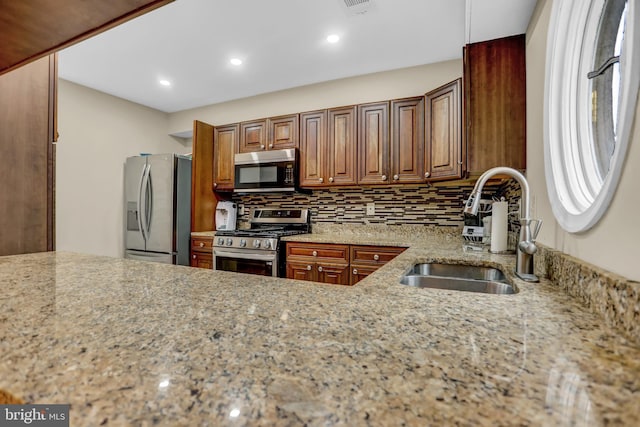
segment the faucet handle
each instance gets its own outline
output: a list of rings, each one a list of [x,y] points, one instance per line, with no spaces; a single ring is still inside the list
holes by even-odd
[[[532,240],[535,241],[537,237],[543,223],[543,220],[541,219],[533,219],[530,221],[534,222],[535,220],[536,224],[533,230],[532,231]]]

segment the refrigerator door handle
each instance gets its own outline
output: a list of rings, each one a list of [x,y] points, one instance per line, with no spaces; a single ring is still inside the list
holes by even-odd
[[[148,183],[149,165],[145,164],[140,188],[139,199],[140,221],[141,229],[143,236],[144,240],[147,241],[149,232],[148,227],[149,222],[148,219]]]
[[[146,172],[146,164],[142,167],[142,172],[140,178],[138,189],[137,212],[137,217],[138,227],[143,238],[146,242],[146,237],[144,229],[142,220],[144,213],[142,202],[142,196],[143,192],[144,180]]]
[[[146,192],[146,200],[145,209],[146,217],[145,215],[146,221],[146,232],[148,237],[151,227],[152,218],[153,210],[153,189],[151,173],[151,164],[148,164],[147,169]]]

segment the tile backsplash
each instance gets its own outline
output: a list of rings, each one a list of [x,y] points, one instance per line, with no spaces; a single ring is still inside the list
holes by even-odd
[[[472,182],[460,181],[455,185],[447,184],[375,187],[343,187],[331,189],[315,190],[309,194],[301,193],[233,194],[233,201],[244,207],[244,215],[238,215],[238,227],[247,228],[251,210],[257,208],[290,208],[309,207],[312,224],[324,223],[355,224],[405,225],[409,224],[431,226],[435,225],[461,228],[463,224],[463,205],[473,187]],[[514,190],[509,181],[501,185],[486,185],[482,197],[501,196],[508,189],[512,198]],[[367,206],[370,202],[374,204],[375,214],[367,215]]]

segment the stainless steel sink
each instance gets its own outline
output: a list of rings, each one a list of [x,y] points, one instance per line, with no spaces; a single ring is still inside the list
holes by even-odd
[[[430,288],[498,294],[513,294],[517,292],[515,288],[508,281],[502,271],[498,269],[489,267],[454,264],[424,263],[414,265],[401,279],[400,283],[410,286],[422,288]]]

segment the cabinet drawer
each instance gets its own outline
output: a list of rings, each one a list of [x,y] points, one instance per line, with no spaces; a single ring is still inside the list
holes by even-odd
[[[395,247],[361,246],[357,246],[353,245],[351,249],[350,259],[352,264],[364,264],[381,266],[394,258],[405,250],[407,248]]]
[[[328,259],[334,263],[342,261],[345,263],[349,263],[349,246],[347,245],[319,244],[309,243],[287,242],[287,261],[296,259],[309,260]]]
[[[199,237],[197,238],[191,238],[191,245],[192,251],[207,251],[207,252],[212,250],[213,242],[213,237]]]

